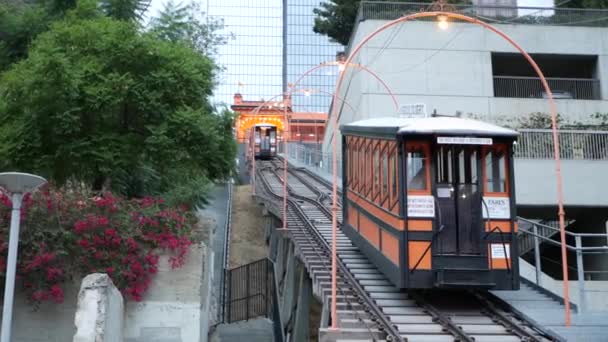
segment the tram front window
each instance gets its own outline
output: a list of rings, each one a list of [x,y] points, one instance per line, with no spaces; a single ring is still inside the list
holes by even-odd
[[[506,159],[504,150],[500,149],[491,149],[486,152],[485,159],[486,191],[494,193],[502,193],[506,192]]]
[[[424,150],[421,148],[412,148],[408,150],[407,157],[407,168],[406,172],[407,176],[407,186],[408,190],[423,190],[427,189],[426,168],[426,156]]]

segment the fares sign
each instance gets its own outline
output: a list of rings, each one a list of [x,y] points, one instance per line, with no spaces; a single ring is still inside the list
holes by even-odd
[[[505,242],[504,246],[502,243],[492,243],[490,246],[491,254],[491,258],[494,259],[506,259],[504,258],[510,259],[510,244]],[[505,257],[505,253],[506,251],[506,255]]]
[[[483,218],[486,219],[488,218],[488,213],[490,219],[510,219],[510,202],[509,198],[505,197],[488,197],[484,196],[483,199],[486,205],[482,205]]]
[[[465,137],[437,137],[437,144],[448,144],[471,145],[492,145],[493,143],[492,138],[485,138]]]
[[[429,196],[407,195],[407,213],[408,217],[429,217],[431,218],[435,216],[434,196]]]

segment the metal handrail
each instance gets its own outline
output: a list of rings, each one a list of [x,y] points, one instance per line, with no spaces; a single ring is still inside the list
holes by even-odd
[[[586,237],[597,237],[608,238],[608,234],[604,233],[575,233],[567,231],[565,231],[565,234],[570,236],[577,237],[575,236]],[[556,232],[560,232],[561,231],[557,228],[547,225],[532,221],[521,217],[517,217],[518,220],[540,227],[544,229],[548,229]],[[519,231],[533,234],[532,233],[526,230],[521,230]]]
[[[568,130],[558,130],[559,137],[561,142],[560,147],[560,154],[562,159],[567,160],[608,160],[608,131],[592,130]],[[515,158],[532,159],[553,159],[553,143],[552,130],[548,129],[529,129],[519,129],[520,137],[514,148]],[[326,159],[330,154],[323,153],[319,151],[316,144],[308,144],[291,142],[290,157],[303,154],[314,157],[313,159],[318,162]],[[298,159],[298,160],[312,166],[309,162]],[[326,164],[320,167],[325,169]],[[331,158],[327,158],[329,163]],[[338,162],[341,161],[339,157]]]
[[[599,82],[599,79],[595,78],[569,78],[549,77],[545,77],[546,80],[567,81],[595,81]],[[500,75],[496,75],[492,78],[511,79],[536,80],[537,80],[541,79],[539,77],[527,76],[516,76]]]
[[[604,9],[570,8],[538,7],[526,7],[491,5],[451,4],[456,10],[471,16],[497,23],[512,24],[555,25],[594,26],[608,26],[608,10]],[[392,20],[409,13],[418,12],[429,7],[429,3],[378,1],[361,1],[359,8],[358,19],[362,21],[367,19]],[[526,13],[520,16],[519,12]]]

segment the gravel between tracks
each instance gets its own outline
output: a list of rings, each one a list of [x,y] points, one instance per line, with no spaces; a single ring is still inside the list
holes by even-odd
[[[265,239],[265,233],[264,220],[262,214],[262,207],[255,203],[251,195],[251,188],[248,184],[234,187],[231,234],[230,259],[230,267],[232,268],[246,264],[263,258],[269,255]]]

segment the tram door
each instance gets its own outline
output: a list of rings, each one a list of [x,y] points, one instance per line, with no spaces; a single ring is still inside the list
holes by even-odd
[[[462,255],[479,255],[483,253],[481,242],[483,231],[481,227],[482,204],[479,177],[479,152],[477,146],[450,145],[437,145],[435,152],[435,171],[439,224],[443,225],[443,231],[437,235],[437,254]]]
[[[269,131],[266,127],[262,127],[261,130],[261,151],[269,151],[270,149],[270,138],[268,132]]]

